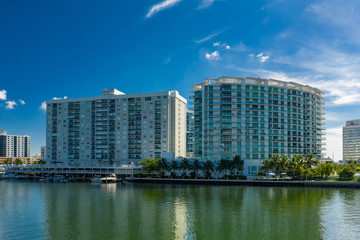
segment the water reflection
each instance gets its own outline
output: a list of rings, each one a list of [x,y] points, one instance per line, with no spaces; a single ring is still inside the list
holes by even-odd
[[[0,239],[21,239],[19,232],[15,226],[20,226],[26,230],[26,238],[61,239],[278,239],[356,239],[360,234],[360,191],[351,189],[264,188],[260,187],[184,186],[133,184],[66,184],[10,183],[4,184],[0,183],[0,207],[6,211],[0,211]],[[26,228],[28,221],[33,228]]]

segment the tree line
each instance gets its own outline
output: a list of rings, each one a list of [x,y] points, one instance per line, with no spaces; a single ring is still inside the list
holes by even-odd
[[[183,158],[181,161],[173,160],[169,162],[165,158],[159,159],[148,159],[140,162],[147,174],[152,175],[156,173],[160,173],[161,178],[165,176],[166,172],[170,173],[171,177],[176,177],[176,172],[181,171],[183,177],[188,177],[188,172],[191,178],[197,178],[199,171],[202,171],[205,175],[206,178],[210,178],[213,172],[217,171],[223,174],[228,172],[234,175],[233,173],[243,170],[244,162],[238,155],[231,160],[221,159],[218,163],[208,160],[204,162],[197,159],[191,159]]]
[[[290,158],[286,155],[280,155],[276,154],[271,157],[264,160],[261,164],[260,170],[256,175],[267,175],[271,171],[278,177],[284,174],[285,175],[290,177],[295,180],[304,179],[326,179],[330,176],[336,172],[338,173],[340,180],[352,180],[356,170],[360,170],[359,162],[351,160],[344,164],[334,164],[329,162],[320,164],[319,161],[314,154],[304,155],[295,155]]]

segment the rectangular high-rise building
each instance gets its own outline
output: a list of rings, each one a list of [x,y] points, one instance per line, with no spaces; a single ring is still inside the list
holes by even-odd
[[[8,135],[6,131],[2,130],[0,130],[0,157],[30,157],[30,136],[26,135]]]
[[[187,146],[186,145],[187,153],[187,157],[192,158],[194,157],[194,135],[193,128],[194,120],[193,122],[194,117],[193,115],[193,111],[187,110],[187,125],[186,138],[187,138],[186,142]]]
[[[324,124],[324,113],[322,92],[316,88],[291,82],[254,78],[241,78],[223,77],[219,79],[207,79],[203,82],[192,86],[193,90],[192,102],[194,114],[194,152],[196,158],[207,159],[217,161],[221,159],[231,159],[238,154],[245,163],[245,174],[254,175],[259,169],[262,160],[276,154],[292,156],[298,154],[314,154],[321,159]]]
[[[345,126],[343,128],[343,160],[355,160],[359,161],[360,159],[360,119],[356,119],[356,120],[347,121]]]
[[[125,94],[115,89],[105,90],[101,96],[83,98],[51,100],[47,101],[47,120],[46,161],[60,161],[80,164],[117,163],[126,163],[143,160],[147,158],[160,158],[163,152],[172,152],[176,156],[186,156],[186,100],[176,90],[159,92],[135,94]]]

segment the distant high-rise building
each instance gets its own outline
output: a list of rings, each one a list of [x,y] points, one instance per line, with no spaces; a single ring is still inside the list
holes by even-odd
[[[232,159],[235,155],[239,155],[245,161],[244,172],[249,175],[254,175],[259,169],[262,160],[275,154],[279,154],[291,156],[298,154],[314,154],[321,159],[324,124],[324,113],[322,92],[316,88],[291,82],[254,78],[239,78],[223,77],[219,79],[207,79],[203,82],[193,86],[192,107],[194,114],[194,147],[195,157],[217,161],[221,159]]]
[[[194,157],[194,140],[193,123],[194,125],[193,116],[193,111],[187,110],[187,121],[186,138],[186,143],[187,157],[192,158]]]
[[[4,130],[0,130],[0,157],[30,157],[30,136],[26,135],[8,135],[6,131]]]
[[[174,153],[174,156],[186,156],[186,100],[176,90],[159,92],[135,94],[125,94],[115,89],[105,90],[101,96],[71,99],[51,100],[47,101],[46,161],[60,161],[86,164],[105,163],[126,163],[143,160],[147,158],[160,158],[163,153]]]
[[[45,161],[46,155],[46,146],[41,146],[41,160]]]
[[[355,120],[347,121],[346,124],[343,128],[343,160],[351,160],[349,159],[356,160],[360,160],[360,119]]]

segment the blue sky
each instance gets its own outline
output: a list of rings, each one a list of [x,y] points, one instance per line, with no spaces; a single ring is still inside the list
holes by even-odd
[[[41,108],[42,102],[55,97],[82,97],[100,95],[103,88],[116,88],[126,93],[136,93],[177,89],[184,97],[189,98],[192,84],[200,82],[205,78],[217,78],[223,76],[271,78],[298,82],[316,87],[324,91],[326,100],[327,154],[338,160],[342,158],[341,128],[347,120],[360,118],[360,1],[318,0],[313,1],[259,0],[246,1],[232,0],[164,0],[122,1],[117,0],[99,1],[40,1],[3,1],[0,11],[0,129],[5,129],[10,134],[29,134],[32,138],[32,154],[40,153],[40,146],[45,144],[45,113]]]

